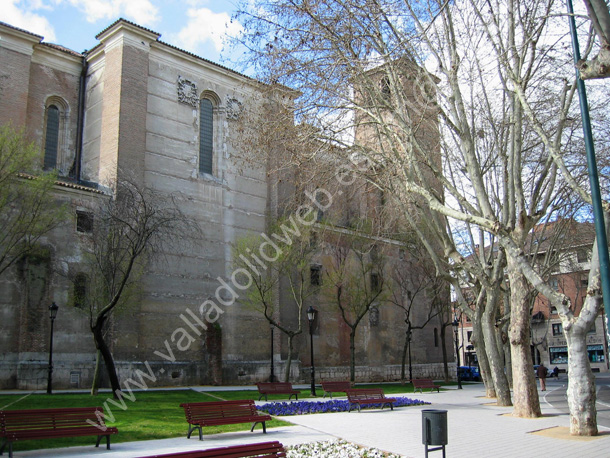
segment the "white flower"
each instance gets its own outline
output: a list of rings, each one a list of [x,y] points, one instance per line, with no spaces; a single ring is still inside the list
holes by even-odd
[[[287,451],[287,458],[353,458],[357,457],[370,458],[401,458],[401,455],[392,454],[388,454],[379,450],[371,448],[364,448],[352,443],[342,440],[334,440],[330,441],[324,441],[285,447]]]

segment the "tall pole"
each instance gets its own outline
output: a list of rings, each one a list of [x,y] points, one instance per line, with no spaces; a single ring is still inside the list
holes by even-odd
[[[53,343],[54,325],[54,321],[58,310],[58,306],[53,302],[51,306],[49,306],[49,310],[51,323],[50,332],[49,358],[48,373],[47,394],[52,394],[52,384],[53,362]]]
[[[456,363],[457,379],[458,389],[462,389],[460,370],[460,357],[459,352],[458,335],[458,331],[459,323],[456,315],[453,324],[454,336],[456,355]]]
[[[409,379],[411,383],[413,379],[412,374],[412,363],[411,348],[412,332],[410,328],[410,326],[408,332],[407,330],[408,336],[408,347],[409,367]]]
[[[316,396],[315,387],[315,368],[314,361],[313,338],[313,321],[310,321],[309,325],[310,333],[310,346],[311,368],[311,396]]]
[[[315,385],[315,368],[314,361],[313,338],[313,326],[317,311],[312,305],[307,310],[307,315],[309,323],[310,343],[310,348],[311,370],[311,396],[316,396]]]
[[[592,202],[600,268],[604,307],[607,320],[610,315],[610,264],[607,239],[605,229],[604,218],[594,146],[585,84],[581,78],[576,67],[577,87],[579,98],[585,145]],[[572,0],[567,0],[568,15],[572,42],[574,61],[576,65],[581,59],[573,8]]]
[[[274,327],[271,323],[270,328],[271,333],[270,350],[270,363],[271,367],[270,372],[270,382],[274,382],[275,381],[274,368]]]

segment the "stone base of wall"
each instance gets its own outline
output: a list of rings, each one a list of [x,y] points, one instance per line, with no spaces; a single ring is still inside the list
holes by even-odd
[[[362,366],[356,366],[355,371],[355,382],[397,382],[401,381],[401,365],[389,365],[372,367]],[[442,363],[432,363],[430,364],[418,364],[412,366],[413,379],[428,378],[442,381],[445,377],[444,366]],[[315,368],[316,376],[316,381],[341,381],[350,379],[350,371],[349,367],[343,366],[325,367]],[[449,363],[449,376],[450,380],[456,380],[456,368],[455,363]],[[308,376],[306,376],[303,382],[309,382]],[[303,369],[301,373],[308,374],[307,370]],[[408,380],[408,367],[406,370],[406,377]]]
[[[238,385],[251,385],[257,382],[270,381],[271,375],[271,366],[269,361],[223,361],[223,378],[225,384]],[[285,375],[286,361],[274,361],[274,369],[273,373],[275,381],[285,381]],[[292,360],[289,381],[295,383],[300,379],[302,370],[300,366],[300,361]]]
[[[122,387],[133,389],[146,389],[150,387],[178,387],[209,384],[207,377],[207,371],[203,370],[200,363],[194,362],[141,362],[115,361],[117,372]],[[39,390],[46,390],[48,381],[48,361],[40,360],[21,362],[0,361],[0,389]],[[95,360],[88,358],[84,360],[75,360],[54,362],[52,377],[52,384],[53,390],[77,389],[90,389],[92,383],[95,366]],[[110,388],[105,367],[102,363],[99,388]]]
[[[121,386],[130,389],[145,389],[153,387],[179,387],[220,384],[212,376],[211,371],[200,361],[152,362],[115,361]],[[48,361],[40,358],[31,358],[27,361],[0,360],[0,389],[39,390],[46,390],[48,377]],[[95,363],[90,354],[80,359],[73,357],[66,361],[59,356],[54,363],[53,390],[76,389],[89,389],[91,386]],[[271,366],[269,361],[222,361],[222,385],[252,385],[257,382],[270,380]],[[357,365],[355,376],[356,382],[400,382],[401,365],[369,367]],[[349,367],[343,366],[334,367],[315,367],[316,382],[349,380]],[[444,368],[442,363],[420,364],[412,366],[413,378],[430,378],[438,380],[444,379]],[[302,367],[300,361],[292,361],[289,381],[293,383],[310,384],[310,367]],[[276,381],[284,381],[285,361],[274,361],[274,375]],[[108,378],[102,365],[100,388],[109,388]],[[449,365],[449,373],[451,381],[456,379],[455,363]]]

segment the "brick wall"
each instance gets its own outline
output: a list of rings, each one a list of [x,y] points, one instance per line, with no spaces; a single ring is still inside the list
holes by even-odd
[[[26,111],[27,107],[31,57],[0,46],[0,124],[12,123],[16,127],[24,126],[26,122]]]

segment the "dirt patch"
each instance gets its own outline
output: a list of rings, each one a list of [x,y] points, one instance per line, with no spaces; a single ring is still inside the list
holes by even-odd
[[[601,439],[606,439],[610,437],[610,431],[600,431],[597,436],[578,436],[570,435],[570,427],[563,427],[557,426],[544,429],[528,432],[528,434],[533,434],[541,436],[554,438],[559,439],[578,441],[585,441],[585,442],[598,440]]]

